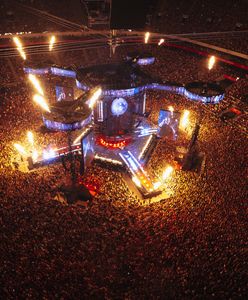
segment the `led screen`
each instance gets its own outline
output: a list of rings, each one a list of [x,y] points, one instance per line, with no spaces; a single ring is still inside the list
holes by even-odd
[[[74,93],[73,88],[69,87],[60,86],[56,86],[55,90],[56,92],[56,97],[57,101],[70,100],[68,101],[73,100],[74,100]]]
[[[176,139],[178,134],[178,128],[180,116],[180,113],[178,112],[166,110],[160,110],[158,121],[159,130],[158,131],[158,135],[161,137],[165,137],[165,136],[169,138]]]
[[[85,136],[83,138],[81,143],[82,147],[82,153],[84,161],[84,170],[90,166],[92,161],[94,158],[94,139],[92,131]]]

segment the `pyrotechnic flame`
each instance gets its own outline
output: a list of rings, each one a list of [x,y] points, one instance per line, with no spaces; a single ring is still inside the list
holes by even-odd
[[[150,34],[151,33],[147,32],[145,34],[145,42],[147,45],[150,35]]]
[[[49,51],[52,51],[54,44],[56,40],[55,36],[51,36],[49,44]]]
[[[174,108],[171,106],[169,106],[168,109],[171,113],[172,117],[173,116]]]
[[[38,158],[38,152],[35,148],[32,152],[32,158],[33,162],[36,162]]]
[[[102,89],[100,88],[98,88],[94,93],[90,99],[89,102],[88,107],[89,105],[89,108],[93,109],[94,106],[96,102],[101,95],[102,93]]]
[[[33,147],[34,144],[34,136],[32,132],[30,131],[27,132],[27,137],[29,142]]]
[[[40,94],[35,94],[33,97],[33,99],[37,104],[41,106],[41,108],[42,108],[48,112],[51,112],[49,107],[46,101],[43,96],[39,95]]]
[[[39,81],[35,76],[36,75],[30,74],[29,73],[28,77],[30,81],[33,85],[37,91],[40,95],[44,96],[44,93]]]
[[[27,155],[27,153],[24,148],[24,147],[17,143],[15,143],[14,146],[21,155]]]
[[[187,110],[185,110],[181,118],[180,122],[180,126],[178,126],[182,129],[184,129],[188,126],[189,120],[189,111]]]
[[[216,61],[216,60],[215,56],[211,56],[208,61],[208,68],[210,71],[213,67]]]
[[[159,46],[164,43],[164,39],[162,39],[164,38],[160,39],[159,43],[158,41],[158,46]]]
[[[13,40],[15,43],[17,47],[17,49],[23,59],[26,60],[26,55],[23,49],[20,39],[18,37],[14,37]]]
[[[172,168],[174,167],[168,166],[163,173],[162,178],[164,180],[168,179],[172,173],[174,169]]]
[[[155,182],[153,185],[155,190],[159,188],[162,184],[161,182]]]

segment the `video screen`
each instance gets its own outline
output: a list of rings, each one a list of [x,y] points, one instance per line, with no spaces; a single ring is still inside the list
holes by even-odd
[[[69,101],[74,100],[74,91],[72,87],[56,86],[56,97],[57,101],[65,101],[63,100]]]
[[[158,131],[158,136],[162,137],[166,137],[173,140],[177,139],[178,133],[178,129],[180,117],[180,113],[178,112],[167,110],[160,110],[158,121],[159,130]]]
[[[83,137],[81,146],[82,148],[82,153],[84,161],[84,171],[90,166],[92,161],[94,158],[94,145],[93,132],[89,132],[85,137]]]

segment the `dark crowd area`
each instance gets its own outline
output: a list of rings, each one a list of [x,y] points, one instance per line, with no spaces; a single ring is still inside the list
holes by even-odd
[[[178,0],[148,0],[144,2],[147,9],[147,27],[157,31],[172,34],[197,33],[208,32],[235,31],[244,31],[248,29],[247,14],[247,0],[223,0],[213,1],[203,0],[199,1],[191,0],[186,1]],[[110,10],[109,0],[101,1],[88,1],[74,0],[70,1],[62,0],[45,1],[39,0],[10,0],[1,2],[0,22],[2,29],[6,32],[14,32],[18,27],[18,31],[28,31],[39,32],[43,31],[70,30],[77,30],[80,28],[74,24],[85,25],[89,25],[89,19],[98,15],[106,14],[110,15]],[[61,18],[62,19],[52,19],[51,14]],[[34,27],[33,23],[34,15],[36,18],[36,23]],[[132,8],[132,4],[130,0],[130,11]],[[44,12],[51,15],[43,15]],[[70,21],[65,24],[65,20]]]
[[[189,101],[181,96],[160,92],[147,92],[147,111],[151,111],[148,119],[156,124],[160,110],[172,105],[176,111],[189,110],[192,122],[202,115],[198,143],[200,151],[205,154],[205,165],[200,173],[175,170],[165,188],[172,190],[172,196],[155,203],[150,203],[140,200],[128,186],[121,172],[105,168],[94,162],[86,171],[82,179],[91,182],[97,182],[99,189],[93,200],[86,205],[74,204],[70,205],[54,200],[56,190],[68,177],[61,164],[51,165],[29,172],[24,168],[20,156],[13,147],[13,143],[25,141],[28,129],[34,131],[36,147],[43,147],[48,145],[61,146],[67,141],[63,133],[41,132],[42,119],[40,109],[32,102],[32,89],[22,68],[23,64],[20,57],[1,58],[0,65],[0,221],[0,299],[245,299],[248,293],[247,276],[248,265],[247,248],[247,144],[247,102],[248,88],[247,75],[217,61],[216,66],[209,72],[206,67],[206,59],[186,52],[168,47],[133,45],[118,47],[113,57],[109,58],[109,48],[87,49],[29,56],[30,60],[45,61],[49,58],[59,64],[80,66],[123,60],[129,51],[143,51],[145,47],[157,58],[154,65],[144,67],[144,71],[163,80],[184,83],[195,81],[213,81],[222,79],[224,74],[240,78],[225,90],[225,99],[219,104],[209,106]],[[159,140],[146,168],[159,176],[166,166],[173,161],[173,152],[177,145],[165,138]],[[240,109],[242,114],[234,119],[224,122],[219,117],[222,111],[233,106]],[[54,80],[39,76],[48,98]],[[237,49],[244,49],[244,41],[232,42]],[[181,139],[185,145],[189,142],[186,136]],[[196,5],[201,2],[190,1]]]
[[[247,30],[248,25],[246,16],[247,4],[247,0],[229,0],[207,1],[209,0],[196,1],[192,0],[188,1],[173,0],[165,1],[157,1],[157,14],[153,16],[154,25],[155,25],[157,29],[163,32],[173,33],[202,32],[214,32],[242,30]]]

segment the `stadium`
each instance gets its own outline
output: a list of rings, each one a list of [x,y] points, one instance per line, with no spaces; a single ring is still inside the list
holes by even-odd
[[[1,279],[0,292],[4,299],[86,299],[165,299],[229,299],[244,298],[247,293],[246,215],[247,183],[247,118],[248,72],[245,38],[247,34],[247,21],[244,14],[246,3],[240,0],[238,6],[231,0],[223,4],[189,1],[187,8],[181,1],[137,1],[137,4],[112,1],[71,1],[67,9],[65,1],[11,1],[3,5],[4,13],[1,20],[0,50],[1,136],[0,170],[1,220],[0,266]],[[121,18],[125,11],[129,18]]]

